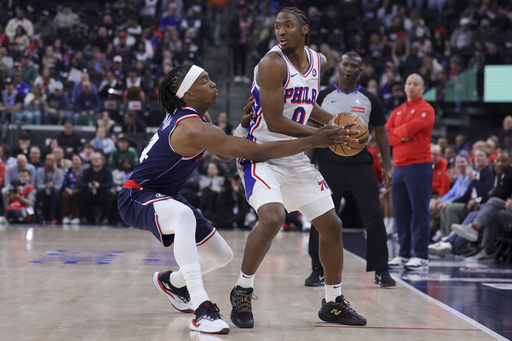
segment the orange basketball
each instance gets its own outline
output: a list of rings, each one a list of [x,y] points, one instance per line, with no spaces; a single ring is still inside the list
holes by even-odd
[[[356,122],[356,124],[348,128],[351,130],[359,130],[360,134],[355,135],[353,134],[349,137],[360,140],[357,142],[348,142],[347,146],[343,145],[333,145],[329,147],[333,152],[341,156],[351,156],[357,154],[364,149],[368,142],[369,138],[369,133],[368,126],[362,118],[358,115],[354,113],[348,112],[343,112],[338,114],[334,122],[338,125],[342,125],[346,123],[352,122]],[[348,145],[351,148],[347,148]]]

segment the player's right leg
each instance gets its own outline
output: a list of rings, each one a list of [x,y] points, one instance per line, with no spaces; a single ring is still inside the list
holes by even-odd
[[[342,225],[340,220],[333,208],[325,213],[311,220],[318,230],[320,235],[319,255],[324,269],[325,279],[325,297],[322,301],[322,306],[318,314],[319,318],[323,321],[337,323],[345,325],[355,325],[362,326],[367,324],[366,319],[351,308],[349,303],[341,293],[341,289],[343,262]]]

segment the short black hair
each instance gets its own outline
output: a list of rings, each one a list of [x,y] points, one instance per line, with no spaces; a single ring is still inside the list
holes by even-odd
[[[361,60],[362,63],[362,56],[358,53],[354,51],[349,51],[343,54],[344,55],[345,55]]]
[[[186,104],[183,99],[177,98],[176,93],[184,78],[192,66],[193,65],[180,65],[169,72],[159,85],[158,92],[158,100],[164,110],[170,114],[173,114],[176,109],[182,107]]]
[[[296,7],[283,7],[285,8],[281,9],[279,13],[284,12],[288,12],[294,14],[299,20],[303,25],[301,26],[308,25],[309,27],[309,21],[308,17],[305,12]],[[309,30],[305,37],[305,45],[309,45],[310,44],[309,37]]]

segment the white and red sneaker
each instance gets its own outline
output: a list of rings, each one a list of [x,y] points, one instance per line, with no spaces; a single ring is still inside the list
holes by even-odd
[[[216,304],[209,301],[204,301],[194,312],[194,316],[192,320],[190,325],[190,329],[194,331],[199,331],[203,333],[222,334],[229,334],[230,328],[228,325],[221,317],[219,309]]]
[[[170,302],[174,308],[181,312],[186,313],[193,313],[194,310],[187,287],[177,288],[173,286],[170,282],[170,275],[173,271],[169,271],[165,272],[155,272],[153,276],[153,283],[158,290],[167,296]]]

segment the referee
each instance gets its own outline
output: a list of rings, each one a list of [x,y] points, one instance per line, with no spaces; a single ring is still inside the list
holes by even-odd
[[[375,271],[374,283],[384,287],[395,286],[396,284],[389,274],[388,267],[387,235],[380,208],[379,193],[376,175],[373,166],[373,156],[366,148],[356,155],[347,157],[340,156],[334,153],[328,148],[314,150],[313,161],[318,164],[319,169],[333,193],[333,198],[337,212],[345,191],[350,191],[355,198],[361,218],[367,233],[367,246],[366,251],[367,271]],[[357,114],[369,125],[373,126],[378,146],[383,159],[383,179],[385,183],[385,189],[389,190],[391,186],[391,169],[389,141],[385,125],[386,120],[379,98],[357,84],[357,80],[362,71],[362,59],[360,55],[352,51],[344,54],[337,68],[338,78],[337,84],[328,87],[320,92],[317,101],[322,108],[333,114],[344,112],[352,112]],[[319,243],[319,235],[317,230],[312,226],[310,230],[309,249],[309,254],[312,259],[312,272],[305,282],[306,286],[322,286],[324,276],[318,253]]]

